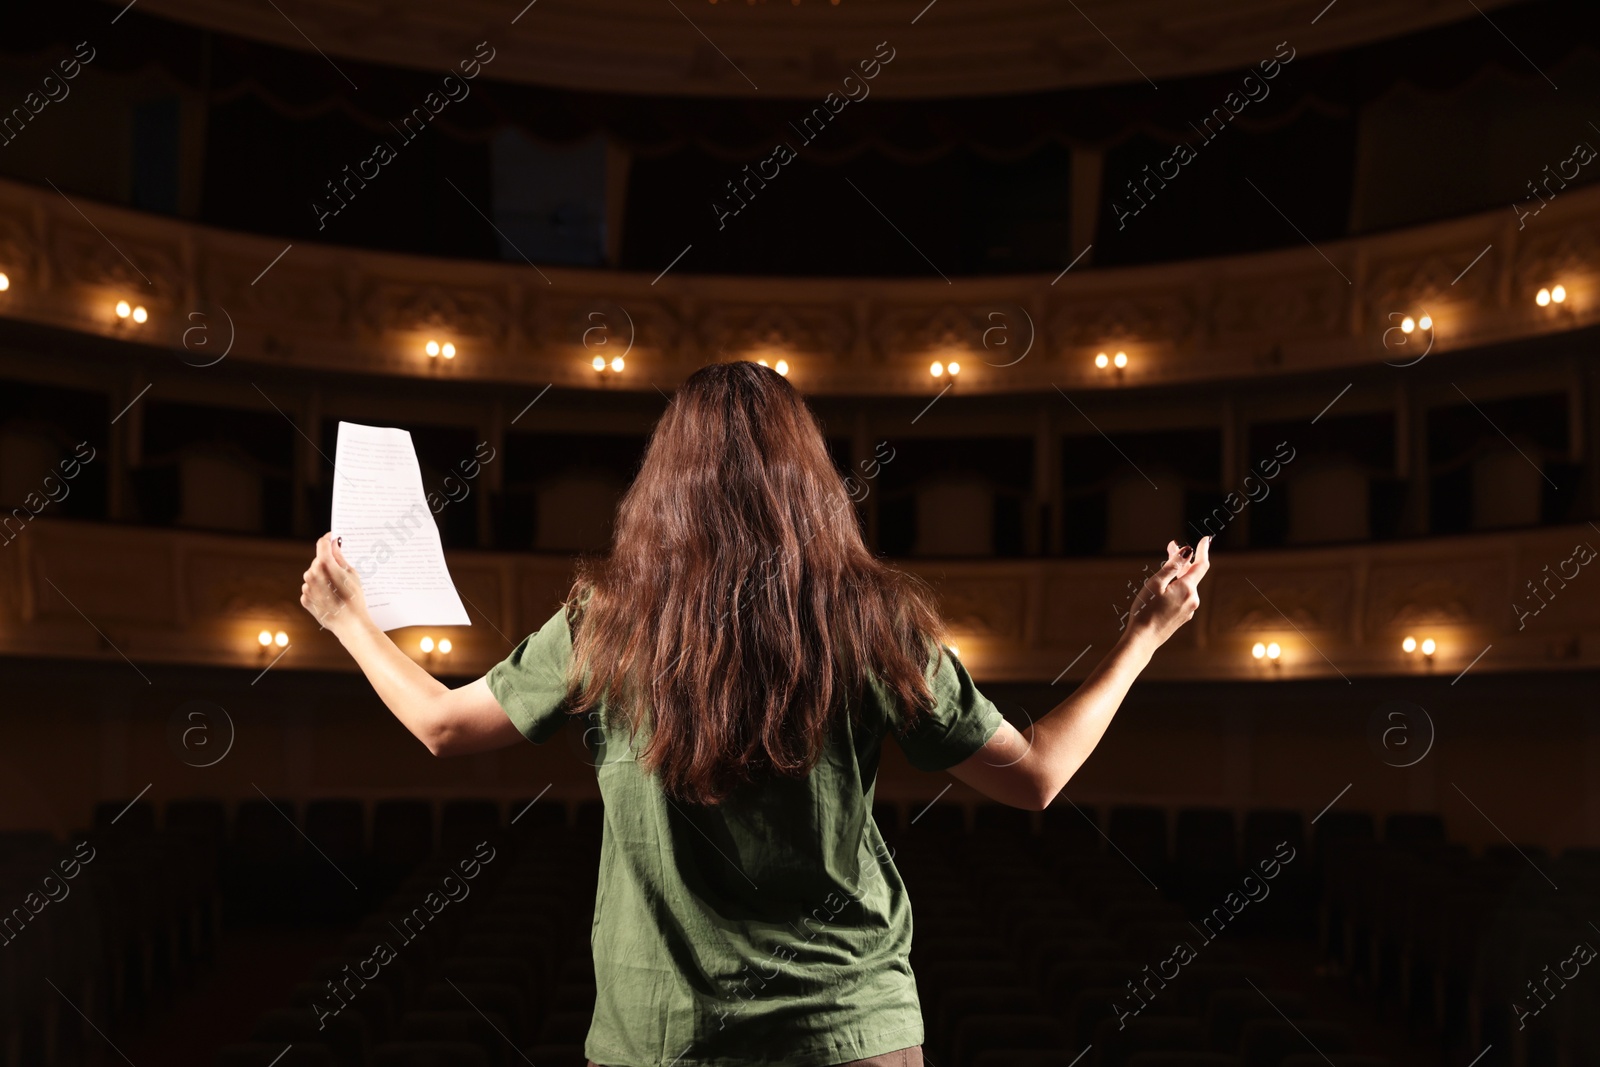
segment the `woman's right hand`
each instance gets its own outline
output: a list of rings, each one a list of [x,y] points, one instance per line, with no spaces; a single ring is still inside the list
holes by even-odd
[[[366,615],[366,605],[359,574],[345,559],[337,540],[329,533],[318,539],[315,558],[303,576],[301,605],[326,629],[338,635],[342,629],[359,623]]]
[[[1167,562],[1140,587],[1131,610],[1126,633],[1153,642],[1152,648],[1162,645],[1195,614],[1200,602],[1198,587],[1209,568],[1209,546],[1212,540],[1209,535],[1202,539],[1191,554],[1169,540]]]

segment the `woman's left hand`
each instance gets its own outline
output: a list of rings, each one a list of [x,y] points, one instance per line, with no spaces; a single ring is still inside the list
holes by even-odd
[[[336,539],[329,532],[318,539],[315,558],[303,576],[301,604],[322,626],[338,635],[340,631],[367,618],[367,609],[359,575],[347,562]]]
[[[1159,647],[1194,616],[1200,604],[1199,585],[1209,569],[1209,549],[1212,539],[1209,535],[1201,539],[1191,554],[1169,541],[1167,562],[1143,584],[1130,613],[1130,620],[1124,638],[1145,638],[1153,642],[1153,647]]]

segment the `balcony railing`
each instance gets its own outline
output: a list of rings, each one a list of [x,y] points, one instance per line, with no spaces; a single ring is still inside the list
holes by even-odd
[[[1198,615],[1155,659],[1149,675],[1172,680],[1281,680],[1433,675],[1445,686],[1475,673],[1594,668],[1600,661],[1600,569],[1592,565],[1600,530],[1586,525],[1394,544],[1217,554]],[[0,655],[122,661],[142,673],[158,665],[209,665],[253,671],[354,670],[348,655],[298,606],[299,586],[313,547],[279,541],[39,518],[0,544]],[[1117,638],[1132,586],[1143,578],[1135,561],[1125,560],[919,561],[902,564],[934,585],[961,657],[980,681],[1048,682],[1082,678]],[[395,633],[400,646],[438,674],[476,677],[553,614],[567,588],[573,562],[566,556],[475,552],[451,554],[450,569],[474,624],[469,628],[417,628]],[[450,639],[450,654],[421,652],[423,636]],[[1278,647],[1278,656],[1253,655],[1257,645]]]
[[[167,348],[196,369],[224,360],[322,371],[617,389],[668,387],[707,361],[735,357],[784,360],[795,383],[811,394],[931,396],[948,387],[978,394],[1124,388],[1257,378],[1415,360],[1422,351],[1441,353],[1579,328],[1600,321],[1594,234],[1600,226],[1600,187],[1564,192],[1521,229],[1513,208],[1397,232],[1262,254],[1147,267],[954,281],[706,277],[671,269],[656,276],[422,258],[277,240],[207,229],[0,180],[0,269],[11,283],[0,295],[0,317]],[[929,373],[959,363],[960,375]],[[1541,289],[1562,296],[1539,304]]]

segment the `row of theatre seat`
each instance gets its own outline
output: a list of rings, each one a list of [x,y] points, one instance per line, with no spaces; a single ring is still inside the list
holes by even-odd
[[[1368,813],[1327,811],[1310,828],[1296,812],[1251,811],[1240,827],[1226,810],[1190,809],[1176,814],[1141,806],[1113,808],[1104,822],[1070,805],[1035,816],[1006,809],[923,810],[908,820],[879,815],[913,895],[919,923],[912,957],[922,990],[930,1057],[935,1063],[1161,1067],[1382,1062],[1356,1053],[1352,1032],[1311,1015],[1302,996],[1272,988],[1272,973],[1249,964],[1266,938],[1315,938],[1340,989],[1420,1039],[1436,1039],[1440,1062],[1466,1064],[1495,1047],[1516,1067],[1562,1067],[1600,1062],[1600,983],[1572,977],[1586,957],[1576,946],[1600,943],[1600,849],[1571,848],[1555,859],[1534,846],[1494,845],[1478,856],[1447,840],[1444,822],[1436,813],[1394,813],[1379,822]],[[1171,968],[1176,943],[1191,945],[1194,958]],[[1150,980],[1164,965],[1179,972],[1169,983]],[[1013,1046],[1001,1051],[979,1049],[998,1035]],[[1262,859],[1296,857],[1264,868]]]
[[[1351,977],[1351,989],[1415,1023],[1489,1042],[1499,1034],[1491,996],[1507,995],[1521,957],[1505,968],[1506,937],[1452,940],[1444,916],[1496,914],[1492,890],[1505,889],[1518,909],[1537,903],[1532,864],[1519,881],[1500,851],[1472,860],[1447,844],[1437,816],[1392,815],[1379,827],[1369,815],[1331,811],[1319,817],[1308,849],[1306,820],[1297,812],[1188,809],[1122,806],[1105,813],[1064,803],[1038,815],[999,807],[879,803],[874,811],[910,887],[917,920],[913,961],[921,989],[931,1063],[1167,1067],[1296,1067],[1299,1054],[1343,1067],[1354,1040],[1342,1027],[1310,1017],[1306,1003],[1251,963],[1254,938],[1315,936]],[[85,1016],[103,1027],[157,983],[186,983],[210,958],[224,923],[343,922],[351,931],[341,953],[315,966],[287,1002],[264,1013],[247,1042],[218,1057],[227,1067],[294,1063],[398,1067],[523,1063],[579,1064],[594,990],[587,941],[601,810],[597,803],[395,800],[370,805],[335,799],[296,805],[260,798],[228,808],[208,799],[168,803],[159,824],[150,804],[102,804],[85,839],[97,851],[73,883],[76,899],[47,906],[0,959],[0,1004],[5,1064],[52,1062],[59,1032]],[[323,1030],[311,1004],[348,965],[371,958],[375,941],[430,888],[483,841],[496,843],[471,896],[405,945]],[[16,899],[72,849],[40,835],[0,835],[0,884]],[[1557,1062],[1575,1024],[1550,1012],[1544,1043],[1506,1036],[1528,1063]],[[1263,861],[1286,854],[1264,895],[1233,913],[1218,908]],[[1564,888],[1586,891],[1594,864],[1577,851],[1556,862],[1532,855]],[[1196,954],[1169,983],[1148,984],[1182,937]],[[1427,902],[1444,881],[1450,906],[1431,911]]]
[[[217,1067],[506,1067],[529,1062],[545,1067],[580,1065],[596,992],[588,939],[596,882],[599,836],[590,828],[546,825],[537,835],[485,834],[471,847],[445,846],[413,872],[346,937],[336,954],[317,960],[281,1005],[269,1007],[256,1021],[245,1042],[222,1048],[214,1061]]]
[[[913,958],[927,1022],[924,1046],[929,1062],[967,1067],[1030,1063],[1039,1067],[1283,1067],[1300,1054],[1341,1067],[1379,1067],[1383,1060],[1353,1056],[1354,1038],[1343,1026],[1311,1017],[1302,997],[1277,987],[1268,971],[1246,964],[1242,931],[1294,920],[1296,904],[1275,915],[1270,901],[1307,900],[1306,852],[1298,817],[1260,813],[1247,817],[1245,837],[1276,863],[1271,882],[1283,895],[1252,901],[1257,911],[1210,921],[1206,940],[1182,904],[1162,897],[1130,859],[1195,894],[1241,874],[1231,821],[1224,835],[1210,812],[1179,813],[1175,855],[1144,838],[1156,809],[1115,809],[1102,832],[1094,811],[1074,809],[1066,822],[998,808],[905,810],[883,804],[876,813],[911,887],[918,925]],[[594,836],[578,828],[516,836],[523,843],[503,877],[428,939],[399,950],[378,981],[350,995],[350,1010],[325,1021],[316,1005],[332,1004],[326,983],[371,957],[373,938],[393,939],[420,898],[448,869],[448,849],[407,881],[347,940],[341,955],[319,962],[283,1005],[261,1015],[248,1043],[223,1050],[217,1067],[267,1067],[288,1049],[304,1063],[325,1067],[507,1067],[516,1062],[579,1065],[594,991],[583,921],[592,905]],[[1147,1005],[1130,986],[1171,955],[1179,940],[1197,953],[1173,982],[1140,985]]]
[[[529,798],[506,805],[492,799],[460,799],[436,804],[424,799],[391,799],[367,805],[350,797],[312,800],[301,809],[291,800],[262,797],[237,803],[231,825],[223,802],[206,799],[177,800],[167,804],[163,828],[186,835],[216,857],[231,921],[335,921],[364,915],[439,849],[457,853],[505,827],[512,818],[520,831],[537,832],[552,825],[566,826],[570,815],[562,804]],[[137,805],[118,821],[128,834],[153,832],[156,814],[146,805]],[[576,807],[577,826],[598,833],[602,810],[598,801]],[[99,826],[118,805],[101,804],[95,819]]]
[[[214,858],[183,834],[128,835],[90,831],[62,842],[45,832],[0,832],[0,1063],[7,1067],[77,1061],[63,1043],[103,1042],[94,1029],[150,1008],[166,992],[192,981],[205,962],[215,957],[222,915]]]
[[[925,1055],[932,1063],[974,1067],[1310,1067],[1382,1067],[1388,1060],[1359,1053],[1355,1036],[1344,1025],[1314,1016],[1302,994],[1282,987],[1273,971],[1251,961],[1260,936],[1308,928],[1312,863],[1297,814],[1255,811],[1246,817],[1242,844],[1231,814],[1198,810],[1179,812],[1169,846],[1165,812],[1139,807],[1112,809],[1102,829],[1094,811],[1045,812],[1035,839],[1010,813],[977,811],[971,833],[960,833],[957,813],[927,826],[931,810],[884,834],[911,890],[917,925],[911,958],[925,1014]],[[1252,871],[1251,898],[1241,888]]]
[[[1447,842],[1442,834],[1407,839],[1351,837],[1329,856],[1321,899],[1325,951],[1383,1014],[1415,1031],[1438,1035],[1445,1056],[1464,1063],[1491,1046],[1519,1067],[1600,1063],[1600,978],[1588,974],[1600,937],[1600,849],[1569,849],[1554,858],[1537,846],[1502,844],[1473,857],[1464,846]]]

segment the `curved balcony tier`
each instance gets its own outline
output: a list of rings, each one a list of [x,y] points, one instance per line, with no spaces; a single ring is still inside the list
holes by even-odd
[[[1470,674],[1600,667],[1600,599],[1584,586],[1600,581],[1592,566],[1600,529],[1585,525],[1400,543],[1262,552],[1218,552],[1199,615],[1156,657],[1149,676],[1169,680],[1284,680],[1435,675],[1444,683]],[[17,533],[0,555],[0,655],[127,662],[132,668],[177,664],[283,671],[355,669],[334,638],[316,626],[297,601],[310,546],[287,542],[40,518]],[[963,661],[981,681],[1048,682],[1082,678],[1119,635],[1131,583],[1142,577],[1136,560],[905,561],[902,566],[933,584]],[[451,571],[474,625],[397,630],[396,641],[436,673],[470,678],[488,669],[554,612],[569,584],[573,560],[564,554],[450,553]],[[424,635],[452,641],[449,656],[420,652]],[[260,632],[286,633],[287,647],[260,644]],[[1256,644],[1279,646],[1277,657],[1253,655]]]
[[[1600,321],[1600,187],[1560,192],[1533,219],[1512,209],[1313,247],[1157,266],[967,280],[790,279],[696,276],[691,248],[656,275],[447,260],[281,241],[226,232],[80,200],[26,185],[0,181],[0,267],[10,284],[0,295],[0,317],[171,349],[193,367],[226,360],[316,371],[635,390],[670,386],[704,363],[723,358],[784,360],[797,387],[817,395],[930,395],[949,385],[974,394],[1167,386],[1408,363],[1424,351],[1442,353],[1573,330]],[[1096,368],[1097,354],[1126,352],[1126,367]],[[931,364],[960,364],[959,378],[930,376]],[[1432,325],[1424,333],[1401,334],[1406,318]],[[429,341],[454,347],[454,358],[428,354]],[[621,373],[593,366],[621,355]],[[1562,297],[1539,304],[1541,289]]]

